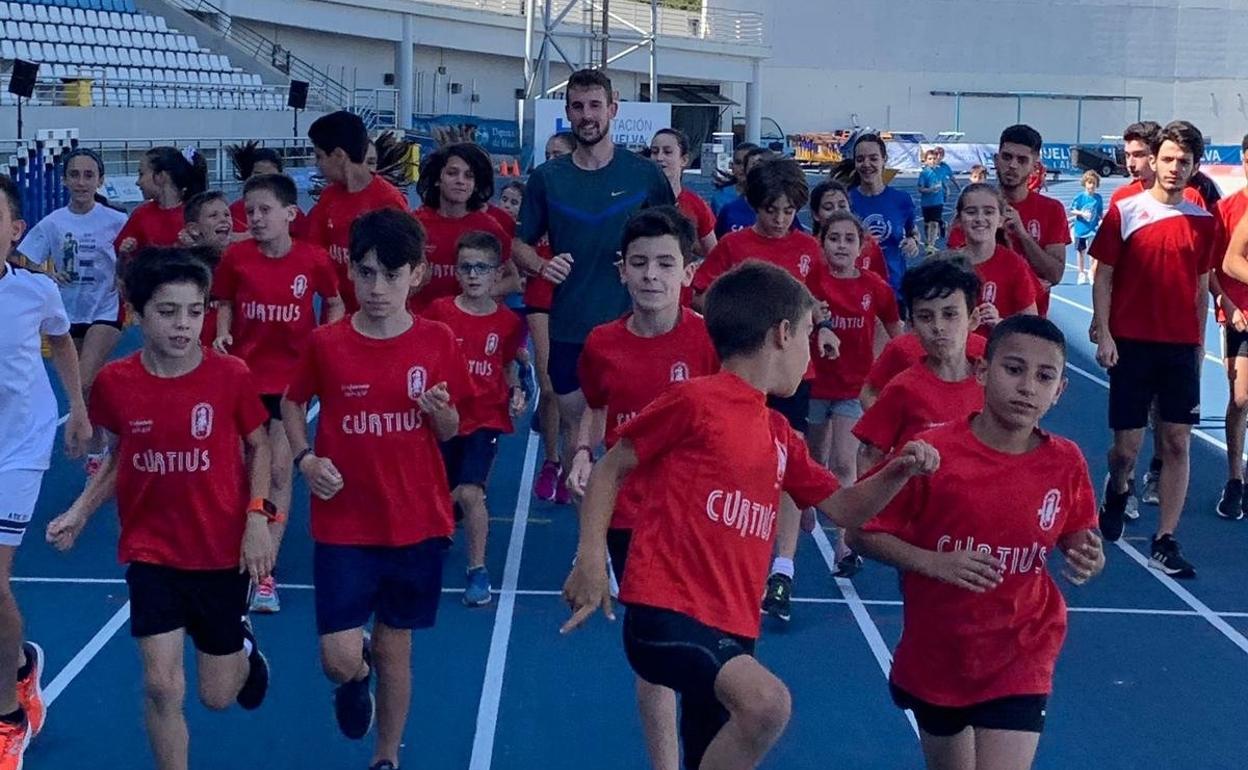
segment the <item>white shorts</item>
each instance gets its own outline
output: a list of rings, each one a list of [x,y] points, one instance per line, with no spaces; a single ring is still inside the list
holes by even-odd
[[[0,472],[0,546],[16,547],[20,545],[29,523],[32,518],[39,495],[44,471],[39,470],[17,469]]]

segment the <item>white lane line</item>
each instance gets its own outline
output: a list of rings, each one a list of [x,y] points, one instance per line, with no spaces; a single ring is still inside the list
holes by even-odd
[[[1134,561],[1143,567],[1177,597],[1208,622],[1231,642],[1248,654],[1248,639],[1197,598],[1189,591],[1167,575],[1151,568],[1146,557],[1124,539],[1121,539],[1115,544]],[[1109,384],[1104,379],[1097,377],[1078,367],[1068,363],[1066,367],[1108,390]],[[1193,430],[1193,434],[1213,445],[1226,451],[1226,445],[1212,436],[1199,430]]]
[[[1071,300],[1054,293],[1050,293],[1052,299],[1085,312],[1091,316],[1094,312],[1092,307]],[[1205,360],[1215,364],[1220,368],[1224,367],[1224,363],[1222,359],[1206,352],[1204,355]]]
[[[866,608],[864,601],[860,598],[854,585],[848,578],[833,578],[887,681],[891,671],[892,653]],[[830,572],[834,575],[837,570],[834,550],[823,527],[816,527],[812,534],[822,558]],[[905,715],[916,737],[918,733],[917,723],[912,712],[906,709]]]
[[[1066,268],[1073,270],[1078,271],[1078,265],[1070,262],[1066,262]],[[1215,315],[1215,311],[1211,305],[1207,310],[1207,314],[1211,316]],[[1058,285],[1069,287],[1072,286],[1078,286],[1078,284],[1063,283]],[[1052,288],[1056,288],[1055,284]]]
[[[515,602],[538,447],[538,435],[530,432],[527,445],[515,512],[505,563],[503,581],[492,633],[477,717],[469,770],[489,770],[492,762],[505,669],[514,613]]]
[[[128,600],[74,657],[66,665],[43,690],[46,705],[50,706],[128,620],[130,616],[130,604]]]

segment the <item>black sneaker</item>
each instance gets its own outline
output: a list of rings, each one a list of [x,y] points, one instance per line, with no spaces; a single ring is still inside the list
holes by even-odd
[[[766,590],[762,604],[762,611],[768,615],[785,622],[791,620],[791,595],[793,578],[779,573],[774,573],[768,578]]]
[[[1244,516],[1243,481],[1238,479],[1229,479],[1225,486],[1217,506],[1217,514],[1222,518],[1232,520],[1241,520]]]
[[[1117,541],[1122,535],[1125,522],[1125,514],[1129,493],[1118,493],[1111,490],[1112,477],[1107,474],[1103,495],[1103,499],[1099,510],[1098,521],[1102,536],[1108,541]]]
[[[236,701],[244,710],[253,710],[259,707],[265,698],[269,684],[270,672],[267,660],[259,648],[249,620],[245,618],[242,620],[244,637],[251,642],[252,650],[248,657],[249,670],[246,680],[236,697]]]
[[[399,770],[390,760],[381,760],[369,766],[369,770]]]
[[[1194,567],[1182,557],[1179,544],[1171,534],[1153,538],[1151,552],[1150,566],[1161,571],[1172,578],[1187,579],[1196,577]]]
[[[837,570],[833,577],[849,578],[854,576],[862,569],[863,563],[863,558],[851,550],[837,562]]]
[[[354,740],[362,739],[371,729],[375,714],[375,700],[370,688],[372,675],[371,656],[368,639],[366,636],[363,649],[363,658],[370,672],[362,679],[342,684],[335,688],[334,695],[335,714],[341,732],[348,738]]]
[[[1139,508],[1140,500],[1136,493],[1136,485],[1134,477],[1128,480],[1127,502],[1124,511],[1124,516],[1127,522],[1132,522],[1138,520],[1140,516]]]

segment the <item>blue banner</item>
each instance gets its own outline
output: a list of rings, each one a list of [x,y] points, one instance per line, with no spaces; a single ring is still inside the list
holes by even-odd
[[[413,115],[413,131],[434,140],[431,148],[446,143],[461,141],[471,141],[480,145],[488,152],[495,155],[518,155],[520,151],[519,130],[517,122],[512,120],[487,119],[469,115]]]
[[[1074,172],[1078,171],[1071,163],[1071,148],[1077,145],[1062,143],[1044,143],[1041,154],[1041,162],[1051,171]],[[1211,145],[1206,147],[1202,163],[1206,165],[1239,165],[1242,161],[1243,153],[1239,145]],[[1120,145],[1084,143],[1083,147],[1100,147],[1107,154],[1112,156],[1113,150]]]

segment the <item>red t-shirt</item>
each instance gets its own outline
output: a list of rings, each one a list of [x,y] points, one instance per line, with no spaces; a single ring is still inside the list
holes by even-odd
[[[811,396],[816,399],[839,400],[857,398],[872,364],[877,319],[885,324],[898,323],[900,319],[895,296],[889,284],[875,273],[862,271],[854,278],[837,278],[820,269],[812,278],[810,288],[816,299],[827,304],[831,314],[832,330],[840,340],[839,355],[836,359],[823,358],[813,337],[811,355],[815,370]]]
[[[1038,431],[1042,441],[1036,449],[1019,455],[1004,454],[983,444],[972,432],[969,419],[962,419],[920,435],[940,452],[941,467],[934,475],[913,477],[880,515],[866,524],[863,530],[888,533],[922,549],[941,552],[973,549],[998,556],[1004,580],[994,589],[978,594],[910,571],[902,574],[903,632],[895,653],[891,678],[898,687],[927,702],[946,707],[963,707],[1007,696],[1051,693],[1054,667],[1067,630],[1066,603],[1045,565],[1063,535],[1096,527],[1095,500],[1087,466],[1079,447],[1070,440]]]
[[[1203,208],[1185,200],[1174,207],[1160,202],[1148,191],[1120,201],[1109,208],[1090,249],[1098,261],[1113,268],[1109,324],[1112,337],[1129,340],[1197,345],[1203,341],[1203,318],[1197,319],[1197,293],[1199,277],[1210,271],[1223,256],[1216,251],[1223,241],[1218,218]]]
[[[220,261],[213,272],[212,283],[203,318],[203,326],[201,332],[201,345],[211,348],[216,338],[219,296],[217,288]]]
[[[413,313],[420,313],[438,298],[455,296],[461,292],[456,275],[457,252],[456,245],[460,237],[466,233],[476,231],[488,232],[498,238],[501,246],[503,262],[510,258],[511,239],[493,217],[483,210],[471,212],[460,218],[447,218],[428,206],[416,210],[415,215],[424,227],[427,237],[425,255],[429,265],[430,276],[426,284],[407,302]]]
[[[1229,276],[1222,270],[1222,261],[1229,246],[1230,237],[1248,209],[1248,189],[1237,194],[1223,198],[1217,203],[1216,212],[1221,224],[1220,232],[1221,240],[1214,252],[1214,268],[1222,291],[1236,307],[1248,313],[1248,285]],[[1219,310],[1219,321],[1224,321]]]
[[[205,350],[199,367],[176,378],[159,378],[145,370],[138,352],[105,366],[94,381],[89,405],[90,421],[118,436],[116,494],[120,523],[119,560],[124,563],[141,562],[187,570],[216,570],[238,568],[250,492],[243,455],[243,439],[265,423],[268,417],[246,365],[239,359]]]
[[[889,269],[878,240],[871,234],[864,231],[865,236],[858,264],[859,269],[876,273],[887,283],[889,279]]]
[[[239,198],[229,206],[233,222],[233,233],[245,233],[249,230],[247,221],[244,198]],[[300,210],[297,210],[296,216],[290,227],[290,233],[293,238],[303,240],[308,239],[309,227],[309,217]]]
[[[699,195],[687,188],[682,188],[680,195],[676,198],[676,205],[685,218],[694,224],[696,235],[699,240],[714,232],[716,218],[710,207]],[[694,249],[700,253],[701,248],[699,243]]]
[[[727,234],[720,240],[695,273],[692,286],[697,293],[705,293],[715,279],[747,260],[755,259],[771,263],[786,270],[804,284],[821,258],[821,250],[817,241],[810,235],[799,231],[792,231],[781,238],[767,238],[751,227]]]
[[[742,637],[757,638],[760,630],[759,598],[765,590],[782,490],[788,493],[801,509],[821,502],[839,488],[834,476],[810,458],[805,441],[778,413],[766,408],[764,394],[730,372],[720,372],[669,387],[619,430],[619,438],[629,440],[639,461],[629,480],[645,489],[630,547],[629,566],[625,573],[619,599],[627,605],[643,605],[680,612],[707,626]]]
[[[1003,246],[998,244],[992,256],[984,262],[972,265],[981,282],[980,303],[990,303],[995,305],[1000,316],[1003,320],[1036,304],[1038,283],[1029,265],[1021,255]],[[992,326],[979,326],[973,331],[986,338],[991,334]]]
[[[594,328],[588,336],[578,364],[578,376],[589,408],[606,410],[605,445],[610,448],[618,439],[620,427],[674,383],[715,373],[719,370],[719,362],[702,317],[686,307],[673,329],[665,334],[650,338],[641,337],[629,330],[626,317]],[[631,476],[620,489],[611,523],[612,529],[630,529],[634,527],[637,513],[646,490],[630,482]]]
[[[515,237],[516,223],[515,218],[508,212],[504,209],[492,203],[487,203],[485,209],[486,213],[490,216],[505,234],[504,248],[510,250],[510,240]]]
[[[860,440],[887,454],[903,446],[920,433],[938,425],[961,419],[983,408],[985,390],[973,374],[960,381],[948,382],[941,380],[923,363],[918,363],[896,376],[880,393],[878,398],[859,420],[851,432]]]
[[[307,240],[322,247],[329,252],[336,271],[342,296],[347,313],[352,313],[359,308],[348,274],[350,227],[359,216],[375,210],[391,208],[407,211],[408,205],[403,193],[382,178],[375,175],[369,185],[353,194],[342,184],[334,183],[327,186],[308,215]]]
[[[519,316],[500,302],[493,313],[484,316],[470,314],[458,306],[454,297],[443,297],[433,301],[423,314],[425,318],[445,324],[453,331],[465,359],[474,387],[472,398],[461,401],[459,434],[466,435],[482,428],[510,433],[513,429],[509,408],[510,396],[505,374],[524,342],[525,328]]]
[[[293,241],[290,252],[280,259],[264,256],[253,239],[230,245],[215,273],[214,296],[232,304],[231,353],[243,359],[252,370],[257,386],[263,394],[282,394],[289,383],[290,372],[298,362],[316,324],[313,295],[320,295],[324,299],[338,296],[339,288],[328,254],[319,247],[307,242]]]
[[[1025,199],[1009,204],[1018,212],[1023,225],[1032,238],[1043,248],[1057,244],[1065,246],[1072,242],[1065,208],[1060,201],[1033,191]],[[1038,315],[1047,316],[1050,300],[1050,286],[1036,275],[1038,288],[1036,299]],[[948,247],[954,250],[965,246],[965,233],[956,225],[949,230]],[[1010,248],[1021,256],[1023,252],[1022,244],[1007,232]]]
[[[1047,171],[1046,167],[1041,163],[1037,162],[1029,175],[1027,182],[1027,187],[1030,192],[1034,193],[1038,193],[1044,188]]]
[[[1140,180],[1136,179],[1118,188],[1112,193],[1108,203],[1110,208],[1119,201],[1144,192],[1143,184]],[[1203,208],[1208,208],[1205,200],[1196,187],[1186,186],[1183,194],[1185,199]]]
[[[553,299],[555,284],[537,275],[527,277],[523,294],[523,303],[529,312],[549,313]],[[538,256],[544,259],[550,259],[552,255],[548,236],[543,235],[534,249]]]
[[[877,394],[896,376],[922,360],[926,355],[919,338],[915,332],[908,332],[894,338],[887,343],[872,366],[866,380],[866,384],[872,387]],[[976,360],[982,358],[986,350],[986,337],[970,333],[966,346],[966,354],[969,359]]]
[[[321,410],[315,442],[316,455],[330,459],[344,478],[344,488],[328,501],[311,496],[311,525],[314,541],[327,544],[402,547],[436,537],[449,537],[454,529],[449,487],[438,441],[429,418],[419,408],[416,401],[426,388],[445,381],[453,403],[460,404],[472,397],[473,389],[453,332],[443,324],[415,317],[411,329],[396,337],[382,340],[365,337],[353,327],[350,316],[336,323],[316,329],[285,395],[296,403],[306,403],[313,395],[320,398]]]
[[[145,201],[135,208],[115,239],[114,245],[119,257],[123,259],[147,247],[168,247],[178,245],[179,236],[184,226],[183,208],[181,204],[170,208],[161,208],[153,201]],[[127,240],[132,238],[137,242],[134,249],[123,254],[121,246]]]

